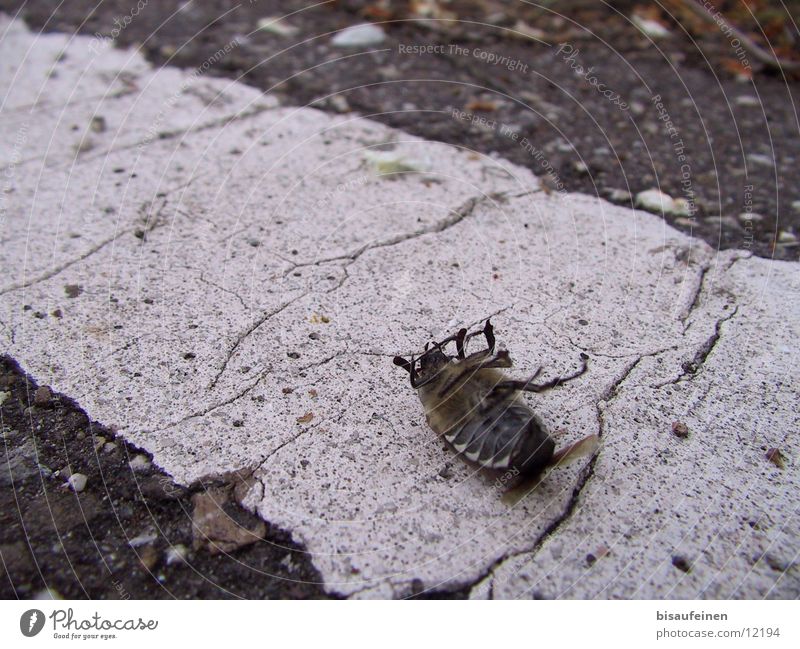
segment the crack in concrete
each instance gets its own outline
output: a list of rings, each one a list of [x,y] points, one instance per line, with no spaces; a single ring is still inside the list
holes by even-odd
[[[569,335],[556,330],[545,322],[540,323],[557,337],[565,340],[573,347],[577,350],[593,356],[617,360],[621,360],[635,356],[643,357],[654,356],[669,351],[677,349],[678,344],[656,350],[641,353],[633,352],[626,354],[621,354],[617,355],[598,352],[590,348],[585,348],[574,342]]]
[[[245,396],[259,384],[268,373],[268,371],[264,371],[250,384],[243,389],[228,398],[214,404],[202,410],[187,415],[178,420],[158,429],[146,432],[159,433],[164,432],[177,426],[191,419],[202,417],[220,408],[230,404]]]
[[[200,272],[199,279],[202,283],[234,296],[238,300],[245,311],[249,311],[252,309],[247,306],[242,297],[234,291],[218,284],[206,278],[204,272],[197,269],[192,269]]]
[[[440,233],[456,225],[472,214],[476,207],[485,201],[503,201],[507,196],[507,192],[498,192],[469,198],[460,206],[450,212],[447,217],[432,225],[409,233],[402,233],[374,243],[365,244],[354,251],[309,262],[295,263],[283,273],[287,275],[297,269],[338,261],[347,261],[345,268],[349,266],[365,253],[371,250],[394,246],[409,240],[430,234]]]
[[[295,442],[302,436],[309,432],[318,428],[328,422],[338,423],[348,412],[346,407],[336,418],[332,419],[326,417],[311,425],[301,429],[299,432],[280,444],[272,450],[262,459],[255,464],[250,475],[254,477],[256,472],[264,466],[274,455],[287,446]],[[264,491],[266,490],[266,484],[262,478],[256,478],[261,484]],[[260,518],[269,524],[269,521],[259,515]]]
[[[78,99],[72,99],[63,103],[58,103],[46,101],[41,101],[3,109],[5,113],[18,113],[27,112],[32,114],[35,112],[63,111],[66,107],[79,106],[86,104],[91,105],[95,105],[100,101],[111,99],[115,99],[139,92],[137,87],[128,86],[107,94],[101,95],[95,95]],[[42,158],[32,158],[29,160],[38,160]]]
[[[60,274],[65,270],[97,253],[105,247],[128,233],[133,233],[144,242],[147,233],[151,232],[160,224],[159,219],[168,202],[167,198],[172,194],[185,188],[192,184],[199,176],[194,176],[187,181],[175,187],[160,193],[156,198],[162,202],[156,211],[151,224],[150,219],[151,208],[156,199],[146,201],[140,204],[136,211],[140,216],[145,215],[143,229],[134,225],[123,229],[110,237],[97,244],[84,253],[28,281],[19,282],[0,290],[0,296],[16,290],[29,287],[46,281]]]
[[[317,368],[322,366],[342,356],[349,354],[358,354],[361,352],[351,352],[347,349],[343,349],[319,361],[316,361],[300,368],[299,368],[298,372],[304,372],[310,369]]]
[[[588,482],[593,475],[596,462],[599,455],[599,451],[593,455],[591,459],[581,470],[569,500],[560,515],[553,519],[545,529],[528,548],[505,554],[497,559],[476,579],[457,588],[473,588],[478,584],[486,579],[491,578],[489,589],[493,597],[494,579],[495,573],[505,562],[526,554],[535,554],[548,539],[565,523],[569,520],[575,511],[579,499]],[[642,360],[647,357],[656,355],[658,352],[643,355],[627,365],[621,374],[603,393],[595,403],[596,414],[598,423],[598,436],[601,440],[605,433],[605,425],[604,412],[609,402],[617,396],[621,387]]]
[[[350,276],[346,269],[368,250],[392,246],[411,239],[428,234],[442,232],[456,225],[469,216],[479,204],[487,200],[504,200],[506,193],[500,192],[470,198],[445,219],[431,227],[400,235],[372,244],[366,244],[353,253],[335,257],[318,260],[314,262],[295,264],[285,271],[284,276],[298,268],[321,265],[337,261],[348,261],[342,268],[344,272],[343,276],[333,288],[329,289],[326,293],[334,292],[342,287]],[[276,315],[295,302],[309,295],[311,291],[307,291],[275,310],[265,314],[239,336],[227,354],[222,366],[212,380],[208,389],[214,389],[227,368],[229,362],[243,341],[271,318]],[[505,307],[494,314],[501,313],[511,307]]]
[[[224,128],[233,123],[246,120],[259,115],[264,112],[281,108],[277,105],[273,106],[260,105],[252,109],[223,116],[197,126],[187,128],[159,131],[152,135],[128,144],[109,148],[102,151],[93,152],[92,155],[78,156],[78,163],[88,163],[98,159],[103,159],[111,155],[137,148],[144,148],[156,142],[162,142],[189,135],[203,132],[210,129]]]
[[[269,320],[296,302],[308,296],[310,292],[304,292],[299,295],[286,302],[279,307],[264,314],[255,321],[246,331],[239,335],[229,351],[221,367],[209,385],[208,389],[213,389],[217,384],[222,375],[224,374],[230,361],[244,340]]]
[[[660,389],[668,385],[675,385],[681,382],[687,381],[691,381],[703,367],[705,362],[716,346],[721,337],[722,331],[722,325],[733,318],[738,313],[738,305],[736,305],[728,315],[716,320],[713,333],[703,342],[695,353],[693,359],[682,364],[682,372],[675,378],[661,383],[652,385],[651,388],[656,389]]]
[[[707,262],[701,265],[700,271],[697,276],[696,286],[691,301],[682,314],[680,320],[684,326],[683,331],[684,335],[690,326],[687,321],[694,311],[700,304],[700,300],[707,274],[711,267],[710,263]]]
[[[52,278],[74,265],[86,259],[101,250],[109,244],[115,241],[130,230],[125,229],[121,231],[91,248],[83,254],[56,267],[31,280],[15,283],[0,291],[0,295],[4,295],[15,290],[27,288],[48,280]]]

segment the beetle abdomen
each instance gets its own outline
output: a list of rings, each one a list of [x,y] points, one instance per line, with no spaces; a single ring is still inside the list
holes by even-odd
[[[487,469],[504,470],[515,468],[522,474],[528,475],[538,473],[546,467],[554,452],[555,444],[543,430],[531,410],[523,404],[503,402],[478,412],[462,425],[444,433],[444,438],[455,451],[463,455],[466,459]]]

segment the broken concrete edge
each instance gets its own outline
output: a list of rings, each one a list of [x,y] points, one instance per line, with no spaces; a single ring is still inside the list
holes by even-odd
[[[114,429],[92,419],[74,399],[37,382],[14,358],[0,354],[0,361],[10,367],[11,371],[23,380],[30,408],[44,411],[56,408],[83,415],[88,430],[94,440],[96,455],[101,449],[97,445],[97,439],[102,438],[100,446],[111,445],[121,449],[126,460],[125,465],[137,488],[137,496],[147,502],[149,497],[142,490],[140,480],[157,478],[159,486],[169,498],[182,501],[181,510],[192,516],[192,551],[224,556],[228,560],[235,561],[238,550],[246,550],[247,546],[260,542],[269,543],[272,547],[282,548],[282,542],[275,539],[275,533],[291,537],[288,533],[255,516],[255,525],[243,525],[231,519],[231,513],[236,517],[236,512],[226,512],[223,508],[230,502],[239,508],[238,497],[248,485],[246,472],[237,471],[210,477],[206,480],[199,480],[187,485],[180,485],[154,462],[150,452],[133,444]],[[139,543],[139,538],[128,537],[114,506],[110,505],[118,520],[117,527],[123,530],[126,544],[134,549],[152,579],[156,578],[148,546],[139,551],[139,545],[146,545],[161,534],[157,523],[154,530],[156,537]],[[215,530],[197,522],[198,513],[232,520],[232,529],[242,531],[241,538],[229,538],[224,535],[215,535]],[[69,475],[69,465],[63,470],[50,473],[50,468],[41,465],[41,480],[60,479],[62,490],[71,484],[69,478],[79,474]],[[102,483],[101,492],[108,494],[118,476],[103,473],[101,468],[99,479]],[[321,589],[322,579],[298,582]],[[177,552],[183,558],[180,545],[169,545],[169,551]],[[47,582],[53,578],[45,572],[41,575]],[[3,435],[7,454],[11,448]],[[210,501],[216,505],[212,512],[207,505]],[[26,432],[25,437],[33,437],[33,432]],[[311,564],[301,545],[301,552]],[[250,514],[243,506],[239,511]],[[294,549],[286,547],[287,552]]]

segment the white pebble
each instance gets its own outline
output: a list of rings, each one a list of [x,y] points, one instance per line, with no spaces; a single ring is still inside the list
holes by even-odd
[[[637,14],[633,14],[631,17],[631,21],[646,35],[652,38],[662,38],[670,35],[670,31],[658,22],[642,17]]]
[[[338,33],[331,41],[334,46],[341,47],[366,47],[376,45],[382,43],[385,39],[385,32],[378,26],[369,23],[365,23],[346,28]]]
[[[631,199],[631,193],[627,191],[619,189],[611,189],[608,193],[608,197],[610,201],[615,202],[629,202]]]
[[[738,219],[742,222],[752,221],[759,222],[764,220],[764,216],[760,214],[753,212],[745,212],[738,214]]]
[[[757,97],[750,96],[746,95],[743,95],[736,97],[735,102],[737,105],[744,106],[760,106],[761,104]]]
[[[87,476],[81,473],[74,473],[68,478],[67,483],[72,490],[78,493],[83,491],[85,488],[88,480]]]
[[[129,545],[134,548],[149,544],[156,540],[159,537],[154,532],[150,531],[149,532],[145,532],[129,540]]]
[[[149,459],[143,454],[138,454],[130,461],[129,465],[132,471],[145,471],[150,468],[151,464]]]
[[[34,595],[33,599],[38,600],[61,600],[64,598],[54,589],[50,588],[46,588],[39,591]]]
[[[280,17],[273,16],[260,19],[257,23],[257,29],[280,36],[288,37],[296,35],[299,31],[299,28],[281,19]]]
[[[674,199],[668,195],[656,189],[651,189],[636,194],[636,206],[657,213],[668,213],[680,216],[691,216],[690,206],[687,200],[683,198]]]
[[[179,544],[172,546],[165,551],[165,561],[167,565],[171,565],[184,562],[188,553],[188,549],[182,544]]]
[[[746,159],[751,163],[756,165],[760,165],[768,167],[774,167],[775,163],[773,159],[768,155],[751,153],[752,154],[747,154]]]

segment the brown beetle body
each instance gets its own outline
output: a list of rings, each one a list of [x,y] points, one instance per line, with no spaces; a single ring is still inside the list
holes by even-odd
[[[555,462],[564,459],[566,453],[555,453],[555,443],[523,399],[522,391],[541,392],[583,375],[588,357],[582,354],[582,366],[575,374],[540,384],[534,383],[541,370],[537,371],[528,381],[509,380],[502,370],[513,366],[507,351],[494,352],[495,340],[491,323],[487,320],[483,330],[467,334],[466,328],[428,349],[420,357],[409,360],[395,356],[394,363],[409,371],[412,387],[416,388],[431,428],[445,439],[450,447],[467,461],[482,468],[499,471],[512,470],[526,477],[533,477]],[[488,349],[467,356],[465,348],[469,338],[482,334],[486,338]],[[454,340],[457,350],[456,356],[448,356],[443,348]]]

